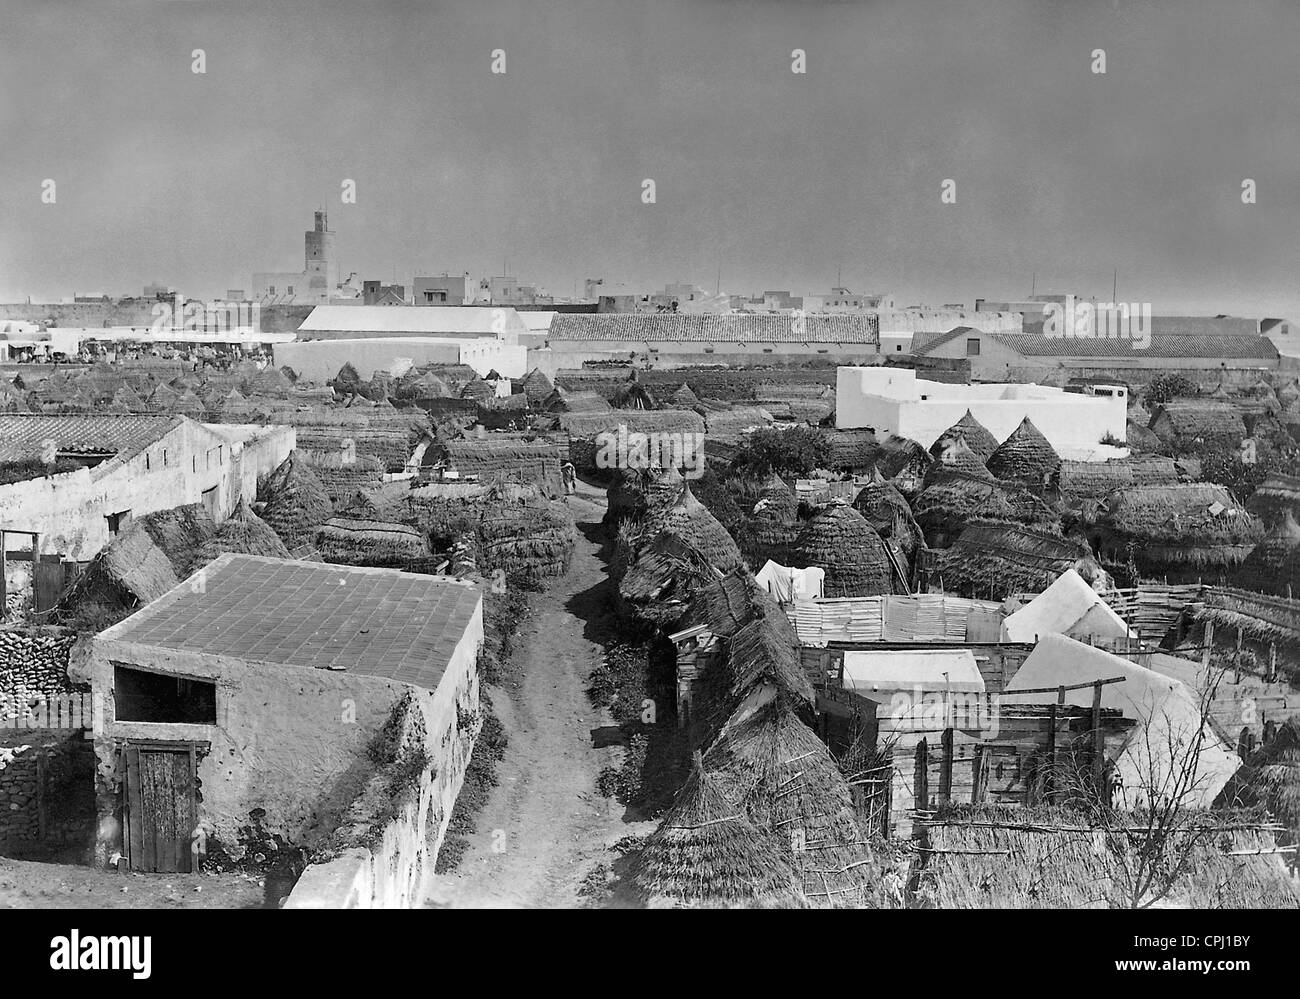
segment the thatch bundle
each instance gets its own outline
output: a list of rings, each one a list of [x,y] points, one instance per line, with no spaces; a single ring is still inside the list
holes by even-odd
[[[524,378],[521,384],[523,392],[530,406],[539,407],[544,403],[554,390],[554,385],[544,372],[540,368],[534,367]]]
[[[1271,740],[1256,750],[1227,783],[1216,800],[1215,807],[1265,808],[1274,819],[1291,830],[1290,840],[1300,840],[1300,715],[1293,715],[1282,724]]]
[[[87,601],[99,603],[109,607],[128,609],[144,605],[160,597],[178,584],[181,578],[164,552],[154,541],[141,521],[135,521],[113,539],[111,543],[99,552],[79,577],[72,592],[64,600],[71,606]]]
[[[824,744],[799,716],[798,701],[776,688],[756,688],[730,719],[704,756],[706,765],[716,774],[727,798],[741,805],[753,822],[781,836],[791,845],[805,895],[814,906],[861,907],[869,904],[875,887],[870,853],[855,816],[850,789]]]
[[[493,489],[475,529],[476,555],[480,571],[487,574],[500,569],[512,585],[534,590],[564,575],[569,568],[576,539],[575,523],[568,508],[564,503],[533,499],[511,499],[504,489]]]
[[[1242,562],[1234,575],[1234,585],[1262,592],[1281,595],[1290,592],[1300,592],[1300,527],[1291,511],[1287,509],[1271,523],[1262,539]]]
[[[842,500],[833,500],[817,509],[796,538],[791,551],[792,561],[797,568],[818,567],[825,570],[824,593],[825,597],[854,597],[893,593],[893,571],[883,541],[863,516]]]
[[[751,620],[727,639],[727,666],[730,682],[730,691],[734,698],[742,698],[760,684],[769,683],[810,709],[816,697],[812,684],[801,665],[799,640],[784,612],[775,606],[752,614]]]
[[[317,474],[295,450],[268,478],[259,491],[259,497],[265,501],[262,517],[290,549],[313,543],[318,528],[332,515],[331,499]]]
[[[986,464],[999,445],[997,439],[974,416],[969,408],[963,417],[955,424],[939,436],[929,449],[931,456],[937,459],[954,443],[959,439],[964,440],[967,446]]]
[[[351,510],[332,517],[319,527],[315,539],[316,549],[325,562],[337,564],[403,569],[428,569],[430,552],[420,531],[407,525],[371,519],[360,512]]]
[[[706,772],[697,751],[691,773],[659,827],[647,839],[632,863],[631,878],[653,906],[799,908],[806,906],[787,845],[767,830],[753,824],[740,806],[727,799],[716,778]]]
[[[634,620],[670,632],[687,612],[691,601],[699,590],[715,582],[722,572],[700,551],[686,543],[676,534],[664,531],[646,543],[638,543],[619,582],[618,593],[618,606],[620,613]]]
[[[1241,507],[1225,487],[1209,483],[1185,483],[1120,490],[1108,497],[1099,516],[1101,553],[1120,562],[1127,561],[1130,551],[1143,571],[1154,572],[1175,569],[1231,568],[1242,562],[1263,534],[1261,522]]]
[[[1075,569],[1088,581],[1095,579],[1101,571],[1087,546],[1067,538],[1059,532],[1037,529],[1003,521],[975,521],[966,527],[951,546],[939,555],[936,571],[943,590],[972,597],[999,599],[1021,592],[1042,592],[1068,570]]]
[[[1061,464],[1061,459],[1047,439],[1026,416],[1011,435],[997,448],[987,462],[987,468],[998,479],[1020,483],[1039,491],[1053,481]]]

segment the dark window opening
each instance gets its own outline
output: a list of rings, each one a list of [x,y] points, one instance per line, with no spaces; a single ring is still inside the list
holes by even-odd
[[[154,673],[115,664],[115,718],[119,721],[165,723],[216,724],[216,683],[171,675]]]
[[[971,338],[966,341],[967,351],[966,349],[967,356],[980,356],[981,343],[979,339],[975,338]]]

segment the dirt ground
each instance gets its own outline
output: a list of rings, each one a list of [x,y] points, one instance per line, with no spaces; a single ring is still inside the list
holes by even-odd
[[[0,909],[192,909],[205,908],[238,909],[274,907],[259,878],[237,872],[200,875],[124,873],[75,865],[0,858]]]
[[[624,821],[625,807],[597,793],[596,778],[602,768],[622,763],[622,746],[595,747],[613,722],[608,712],[593,708],[586,694],[589,673],[602,657],[601,638],[608,580],[601,556],[600,521],[605,511],[605,494],[584,484],[568,501],[579,530],[570,573],[534,600],[535,611],[519,636],[518,682],[492,691],[495,709],[510,737],[505,757],[498,768],[500,781],[480,816],[468,850],[456,871],[440,877],[426,905],[437,907],[563,908],[584,904],[578,887],[591,872],[614,859],[608,848],[623,836],[649,833],[656,823]]]

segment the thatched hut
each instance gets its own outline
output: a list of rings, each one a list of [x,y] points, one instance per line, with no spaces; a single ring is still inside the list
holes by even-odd
[[[1165,448],[1174,455],[1192,452],[1202,445],[1209,444],[1235,448],[1247,434],[1244,422],[1238,409],[1226,400],[1173,400],[1165,403],[1155,410],[1149,427],[1160,439]]]
[[[1040,492],[1053,482],[1061,464],[1061,459],[1045,436],[1035,427],[1027,415],[1010,436],[997,448],[987,462],[987,469],[998,479],[1017,483]]]
[[[485,406],[494,399],[496,394],[492,386],[484,379],[476,375],[475,378],[466,383],[458,394],[461,399],[471,400]]]
[[[1295,519],[1300,520],[1300,476],[1272,473],[1257,487],[1247,502],[1247,508],[1267,524],[1271,524],[1283,518],[1289,512]]]
[[[765,409],[757,406],[733,405],[718,409],[705,409],[704,414],[707,432],[712,440],[740,441],[751,430],[770,426],[773,422],[773,416]]]
[[[1280,726],[1271,740],[1256,750],[1226,784],[1216,800],[1215,808],[1264,808],[1277,821],[1289,830],[1288,839],[1293,843],[1300,841],[1300,715],[1293,715]]]
[[[687,612],[696,593],[718,580],[724,571],[715,567],[708,557],[675,534],[665,530],[646,543],[636,540],[618,585],[617,609],[624,618],[670,632]]]
[[[541,407],[554,390],[554,386],[550,378],[538,367],[534,367],[523,379],[521,383],[521,388],[530,406]]]
[[[753,822],[782,836],[791,846],[805,897],[818,907],[869,907],[878,885],[870,851],[855,816],[850,788],[825,745],[799,716],[799,701],[770,684],[755,689],[733,714],[704,755],[705,765],[717,776],[727,798],[743,807]]]
[[[814,686],[802,668],[797,634],[793,632],[788,619],[780,609],[774,607],[754,614],[749,621],[727,639],[727,666],[731,695],[738,700],[761,684],[771,684],[807,708],[812,708],[815,698]]]
[[[724,572],[744,564],[744,560],[735,542],[726,529],[694,494],[689,482],[684,482],[676,499],[663,513],[661,519],[656,518],[657,532],[673,535],[708,560],[709,564]]]
[[[314,546],[322,559],[328,563],[385,568],[429,570],[430,566],[430,552],[423,534],[415,528],[404,524],[376,520],[357,510],[350,510],[330,518],[317,529]]]
[[[929,449],[931,456],[937,459],[958,439],[963,439],[968,447],[977,454],[981,461],[986,464],[1000,444],[990,431],[981,424],[968,408],[963,418],[939,436]]]
[[[947,806],[923,820],[913,872],[913,900],[917,907],[967,909],[1049,909],[1121,908],[1154,903],[1190,908],[1296,908],[1298,895],[1274,849],[1272,835],[1256,821],[1231,815],[1195,814],[1167,833],[1174,841],[1186,836],[1188,846],[1170,845],[1169,858],[1184,861],[1167,894],[1158,876],[1146,884],[1136,873],[1145,870],[1134,855],[1156,837],[1094,828],[1083,814],[1061,807],[980,806]],[[1131,825],[1141,830],[1144,819],[1134,815]]]
[[[875,467],[879,469],[883,477],[892,480],[903,495],[910,499],[919,493],[924,475],[933,460],[927,450],[918,441],[891,434],[880,444],[875,457]]]
[[[544,402],[542,407],[545,412],[555,414],[582,414],[609,413],[612,408],[608,400],[598,393],[577,391],[569,392],[557,385]]]
[[[922,480],[922,490],[950,477],[964,477],[991,482],[996,478],[963,437],[959,436],[952,440],[933,463],[928,467]]]
[[[826,466],[829,470],[836,472],[863,472],[874,467],[877,453],[880,447],[873,430],[868,429],[855,429],[833,430],[826,432],[827,455]]]
[[[95,604],[119,613],[132,610],[160,597],[178,584],[181,580],[167,556],[155,542],[141,521],[135,521],[117,536],[91,560],[63,601],[67,607]]]
[[[634,367],[625,382],[617,388],[610,401],[616,409],[653,410],[657,408],[657,403],[651,393],[640,380],[636,369]]]
[[[1165,456],[1145,455],[1123,459],[1114,459],[1103,462],[1065,460],[1061,462],[1056,479],[1056,491],[1064,508],[1079,516],[1086,522],[1091,522],[1095,517],[1097,505],[1115,490],[1139,486],[1173,485],[1183,480],[1174,459]]]
[[[979,520],[1015,521],[1015,511],[1005,488],[986,472],[984,477],[970,474],[948,474],[938,481],[926,487],[915,500],[913,507],[916,522],[923,532],[929,547],[944,548],[950,545],[970,523]]]
[[[652,907],[701,907],[804,908],[806,904],[787,844],[767,829],[754,825],[739,805],[726,798],[717,779],[705,771],[699,752],[695,754],[691,773],[658,828],[647,839],[632,863],[631,878]]]
[[[1068,569],[1074,569],[1089,582],[1099,577],[1102,571],[1086,545],[1067,538],[1059,532],[1032,528],[1004,521],[973,521],[957,537],[952,546],[940,553],[933,571],[936,583],[945,591],[977,598],[1002,599],[1015,593],[1044,591]]]
[[[1276,390],[1276,397],[1284,411],[1300,404],[1300,385],[1294,380],[1288,380]]]
[[[873,468],[869,479],[854,499],[852,505],[868,522],[884,541],[895,541],[910,560],[923,542],[923,534],[915,520],[911,507],[896,487],[882,476],[878,469]]]
[[[332,507],[328,493],[319,478],[303,458],[295,451],[269,476],[259,492],[259,496],[265,503],[261,516],[272,528],[290,550],[312,545],[318,528],[332,516]]]
[[[649,470],[644,477],[645,515],[645,526],[648,533],[653,535],[665,526],[669,513],[682,497],[685,481],[679,470],[675,466],[664,469],[657,468]]]
[[[647,509],[647,492],[651,473],[647,470],[630,468],[618,469],[606,494],[606,511],[602,520],[606,527],[616,529],[622,522],[640,523],[645,516]]]
[[[1103,557],[1124,564],[1132,556],[1140,571],[1153,575],[1184,576],[1192,580],[1217,572],[1229,572],[1242,562],[1264,534],[1260,521],[1245,510],[1225,487],[1210,483],[1184,483],[1175,485],[1142,487],[1120,490],[1108,497],[1098,515],[1098,546]]]
[[[311,467],[324,487],[334,509],[341,511],[358,491],[367,491],[381,487],[384,481],[384,464],[370,455],[361,455],[347,463],[333,464],[312,462]]]
[[[752,528],[750,550],[745,553],[751,564],[760,568],[768,558],[782,565],[788,564],[791,546],[798,534],[798,502],[793,493],[783,480],[774,473],[764,482],[750,517]]]
[[[248,554],[276,558],[290,558],[290,553],[284,543],[269,525],[252,511],[246,503],[241,501],[235,512],[217,527],[215,534],[204,541],[199,551],[199,564],[206,564],[222,553]]]
[[[504,488],[491,490],[475,529],[476,557],[480,571],[487,574],[501,570],[511,585],[526,589],[538,589],[565,574],[569,569],[576,540],[576,528],[571,512],[563,503],[534,499],[512,499]]]
[[[548,497],[559,496],[563,490],[561,465],[566,455],[565,444],[545,438],[526,440],[518,436],[492,435],[483,439],[475,438],[451,440],[446,443],[447,456],[461,478],[469,478],[486,483],[505,481],[534,484]]]
[[[818,567],[825,570],[824,593],[825,597],[855,597],[894,593],[894,574],[889,553],[879,535],[859,512],[841,500],[833,500],[817,509],[798,535],[791,549],[791,560],[797,568]]]
[[[1234,576],[1235,585],[1260,592],[1281,595],[1291,592],[1300,592],[1300,527],[1290,509],[1285,509],[1280,517],[1273,519],[1261,540],[1239,565]]]
[[[672,408],[695,410],[701,405],[701,400],[691,388],[689,383],[684,382],[669,398]]]
[[[652,440],[661,445],[659,451],[672,451],[677,444],[701,451],[705,428],[702,417],[693,411],[667,410],[649,412],[633,410],[614,410],[606,413],[566,414],[561,421],[569,434],[569,457],[578,470],[595,470],[603,466],[618,467],[609,463],[610,451],[625,452],[615,455],[623,465],[650,467],[655,457],[650,446]],[[680,463],[669,460],[661,463]]]

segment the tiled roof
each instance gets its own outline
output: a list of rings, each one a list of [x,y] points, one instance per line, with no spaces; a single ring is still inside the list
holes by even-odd
[[[435,689],[482,596],[478,587],[457,580],[395,571],[230,554],[220,556],[205,569],[203,592],[196,592],[186,581],[98,637],[105,639],[176,650],[226,656],[248,661],[345,671]]]
[[[115,453],[117,457],[125,459],[139,453],[159,440],[183,422],[183,417],[172,415],[120,415],[102,414],[68,415],[3,414],[0,418],[0,461],[22,460],[40,456],[44,441],[53,440],[58,450],[69,452]]]
[[[874,315],[835,315],[811,314],[802,316],[747,314],[694,315],[672,314],[560,314],[553,321],[548,335],[551,340],[582,340],[644,342],[677,341],[735,343],[805,342],[810,343],[855,343],[874,344],[878,342],[878,318]]]
[[[514,309],[459,306],[316,306],[298,328],[299,339],[310,339],[315,334],[368,332],[435,335],[439,334],[474,335],[496,338],[498,331],[525,331],[526,327]]]
[[[1215,358],[1274,360],[1278,357],[1277,349],[1268,338],[1256,335],[1205,335],[1189,333],[1152,334],[1150,345],[1144,348],[1131,339],[1115,338],[1100,338],[1050,337],[1040,334],[996,334],[998,340],[1022,354],[1028,356]]]
[[[923,356],[959,337],[972,334],[990,336],[1002,344],[1026,357],[1085,357],[1108,358],[1146,357],[1275,360],[1278,356],[1277,347],[1266,337],[1255,335],[1223,335],[1183,333],[1152,334],[1150,345],[1144,348],[1132,339],[1108,337],[1050,337],[1040,333],[988,333],[967,327],[960,327],[934,338],[914,350],[915,355]]]

